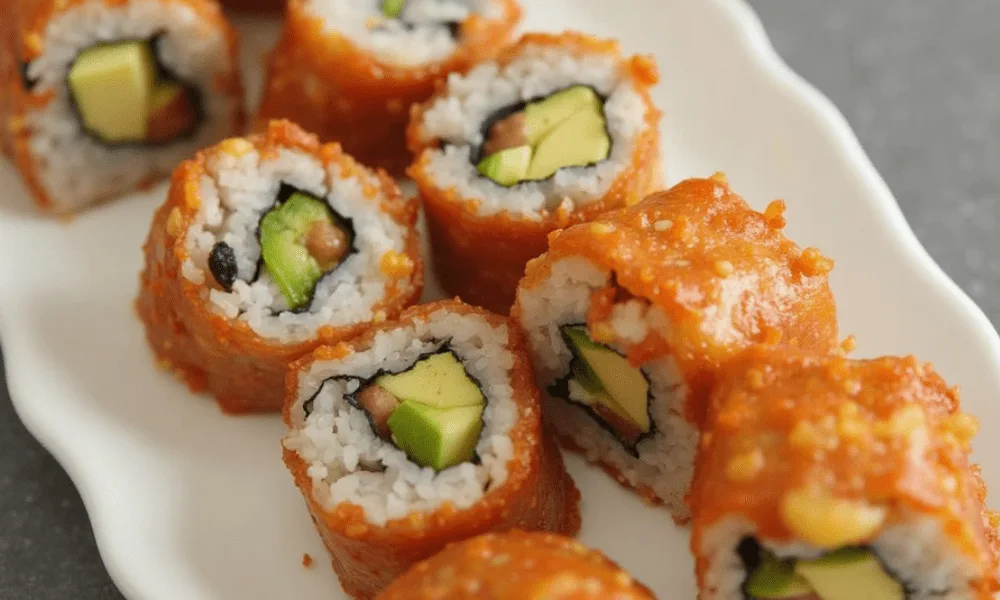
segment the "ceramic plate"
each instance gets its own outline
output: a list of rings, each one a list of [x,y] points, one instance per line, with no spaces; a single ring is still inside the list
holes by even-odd
[[[174,600],[284,598],[327,600],[343,596],[299,495],[281,461],[278,441],[284,429],[277,417],[225,418],[210,400],[189,394],[180,383],[156,369],[132,309],[141,262],[140,248],[155,207],[162,201],[165,186],[87,212],[67,224],[38,216],[9,165],[3,165],[0,176],[0,329],[11,395],[25,424],[65,467],[79,489],[89,513],[104,562],[123,593],[130,598]],[[934,362],[947,379],[963,388],[966,407],[981,418],[984,430],[976,444],[977,457],[1000,452],[1000,340],[983,314],[938,268],[919,245],[890,194],[837,110],[779,61],[752,11],[738,0],[526,0],[526,29],[576,28],[621,39],[627,51],[655,53],[663,76],[655,98],[666,114],[662,125],[668,182],[725,170],[733,187],[759,209],[778,196],[787,201],[788,235],[837,259],[833,279],[843,332],[858,334],[858,356],[908,352]],[[569,467],[583,493],[582,541],[605,552],[664,598],[693,598],[695,591],[687,531],[674,526],[666,512],[645,506],[602,473],[569,456]],[[275,34],[275,23],[243,20],[247,82],[259,85],[258,63]],[[985,460],[984,475],[994,490],[1000,490],[1000,460]],[[302,568],[303,552],[318,559],[313,569]]]

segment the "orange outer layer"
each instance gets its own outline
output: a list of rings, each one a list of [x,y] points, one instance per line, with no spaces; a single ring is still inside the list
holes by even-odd
[[[571,55],[609,54],[618,58],[623,79],[629,80],[644,100],[646,107],[646,129],[635,138],[631,162],[617,178],[604,196],[594,202],[571,210],[542,210],[539,220],[529,220],[505,211],[487,216],[478,216],[478,201],[464,199],[454,188],[442,189],[428,170],[432,151],[441,146],[442,140],[429,140],[423,129],[423,113],[431,107],[436,98],[448,96],[443,84],[435,97],[414,109],[407,137],[410,148],[417,158],[407,172],[416,182],[424,202],[436,271],[443,287],[448,293],[461,296],[464,300],[503,314],[507,313],[513,303],[518,282],[524,274],[525,263],[545,252],[547,235],[555,230],[593,219],[603,212],[636,203],[648,194],[661,188],[662,173],[658,124],[662,113],[652,104],[651,89],[658,81],[657,65],[650,56],[622,57],[619,43],[574,32],[566,32],[559,35],[534,33],[527,34],[497,58],[502,66],[518,58],[528,46],[562,47]]]
[[[590,549],[575,540],[552,534],[513,531],[505,534],[487,534],[464,542],[451,545],[439,554],[414,566],[379,595],[376,600],[475,600],[486,598],[497,600],[582,600],[591,598],[605,600],[654,600],[652,592],[598,551]]]
[[[197,285],[182,277],[181,267],[188,254],[184,237],[196,216],[200,202],[198,195],[199,182],[211,157],[217,153],[239,151],[239,140],[226,140],[182,163],[175,171],[167,200],[155,214],[144,249],[146,266],[142,274],[136,308],[146,328],[147,337],[161,365],[177,372],[194,392],[206,390],[215,396],[221,408],[229,413],[280,411],[284,395],[284,378],[290,363],[321,345],[335,343],[359,334],[372,324],[367,322],[341,327],[321,326],[315,338],[303,342],[282,344],[259,336],[243,321],[231,320],[216,312],[207,296],[208,286],[215,285],[212,275],[206,272],[206,284]],[[362,175],[366,178],[377,177],[378,187],[367,183],[363,193],[375,203],[381,195],[381,209],[407,230],[405,252],[415,267],[409,275],[402,275],[387,287],[386,299],[373,307],[373,314],[382,311],[391,319],[418,298],[422,287],[423,269],[415,223],[417,215],[417,204],[403,198],[394,182],[384,172],[374,174],[345,154],[337,144],[320,145],[316,137],[285,121],[270,123],[267,133],[246,138],[264,158],[283,148],[296,149],[316,157],[325,165],[339,164],[345,177]]]
[[[795,540],[794,528],[782,519],[781,502],[788,492],[814,489],[825,495],[887,509],[886,525],[906,519],[913,513],[938,520],[953,546],[978,568],[979,578],[972,583],[977,598],[991,599],[1000,586],[997,580],[997,542],[994,517],[985,506],[986,489],[977,467],[969,465],[969,441],[975,431],[969,416],[961,414],[957,388],[951,390],[931,366],[918,363],[913,357],[866,360],[755,348],[732,361],[711,399],[711,416],[703,434],[690,500],[694,512],[693,545],[700,585],[704,587],[707,561],[699,551],[705,531],[725,516],[740,515],[752,522],[761,536],[777,540]],[[732,469],[754,454],[753,468]]]
[[[492,21],[473,15],[461,25],[461,42],[454,53],[442,61],[413,67],[403,67],[381,62],[343,36],[326,30],[324,21],[307,10],[304,0],[288,0],[282,37],[270,56],[257,123],[261,124],[272,118],[289,118],[324,138],[338,141],[361,162],[383,168],[400,176],[411,158],[404,142],[410,106],[428,98],[449,73],[464,71],[477,62],[494,56],[507,42],[522,13],[516,0],[502,0],[503,16]]]
[[[332,347],[322,347],[295,363],[288,375],[284,416],[286,424],[291,424],[290,409],[299,395],[299,374],[308,371],[314,362],[340,359],[355,350],[369,347],[376,333],[407,325],[443,309],[453,313],[481,315],[494,327],[508,326],[508,347],[515,359],[510,372],[511,384],[519,411],[517,422],[510,433],[515,455],[507,464],[507,479],[500,487],[490,490],[475,506],[460,510],[448,503],[430,513],[415,513],[407,518],[392,520],[382,527],[368,524],[360,506],[344,503],[331,510],[322,506],[316,501],[305,461],[295,452],[284,449],[284,459],[305,499],[318,531],[331,555],[333,566],[346,592],[355,598],[370,599],[414,563],[434,555],[448,544],[485,533],[515,529],[538,530],[574,535],[580,528],[579,492],[566,471],[561,454],[551,437],[542,432],[540,394],[534,382],[523,335],[504,318],[456,301],[444,301],[408,308],[400,317],[399,322],[381,324],[355,340]]]

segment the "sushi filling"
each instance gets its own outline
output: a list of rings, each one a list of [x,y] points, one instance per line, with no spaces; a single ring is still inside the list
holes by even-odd
[[[586,325],[565,325],[559,330],[573,356],[568,374],[549,388],[550,394],[582,407],[600,425],[612,433],[629,453],[638,458],[637,444],[655,431],[650,414],[651,395],[649,382],[642,370],[630,365],[626,357],[608,346],[594,342],[588,334]]]
[[[443,2],[439,4],[452,9],[445,8],[444,12],[430,12],[420,9],[421,2],[413,0],[377,0],[381,14],[386,20],[379,23],[376,29],[389,32],[396,28],[412,31],[418,28],[444,28],[453,39],[458,40],[461,30],[461,19],[468,15],[468,10],[464,8],[467,3],[463,1]]]
[[[277,285],[286,302],[287,310],[299,312],[309,309],[318,283],[342,264],[350,254],[357,252],[353,222],[336,211],[326,202],[315,196],[283,183],[273,207],[264,213],[257,228],[260,256],[251,282],[257,280],[262,272],[266,272]],[[238,267],[235,251],[224,241],[215,244],[209,256],[208,264],[214,278],[226,291],[230,291],[238,276]]]
[[[348,394],[347,399],[352,406],[363,411],[375,435],[403,451],[410,460],[422,467],[428,467],[437,472],[467,462],[477,462],[476,447],[481,437],[486,400],[480,385],[469,373],[455,352],[445,345],[436,351],[423,355],[405,369],[392,372],[380,371],[366,380],[357,380],[356,389]],[[311,413],[314,399],[310,399],[302,406],[306,415]]]
[[[611,140],[604,111],[605,100],[593,88],[583,85],[576,85],[541,98],[519,103],[500,109],[487,119],[482,128],[483,141],[476,156],[470,157],[480,175],[508,188],[524,181],[538,181],[550,178],[560,169],[571,167],[589,167],[607,159],[611,151]]]
[[[907,596],[904,586],[888,571],[873,550],[867,547],[850,546],[831,551],[814,558],[780,558],[765,548],[754,537],[745,537],[739,545],[737,551],[747,573],[742,587],[743,595],[748,600],[855,600],[863,598],[874,600],[904,600]]]
[[[183,81],[169,70],[160,57],[158,36],[148,39],[98,43],[81,51],[70,66],[67,78],[72,107],[84,130],[92,137],[105,145],[138,144],[154,145],[167,143],[193,134],[203,117],[199,92],[195,86]]]

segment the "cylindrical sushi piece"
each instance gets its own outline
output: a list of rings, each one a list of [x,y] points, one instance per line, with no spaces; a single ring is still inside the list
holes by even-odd
[[[711,383],[722,361],[755,343],[784,343],[827,352],[836,346],[837,327],[834,300],[826,277],[833,264],[814,249],[802,250],[783,235],[782,205],[773,203],[765,213],[755,212],[727,186],[721,173],[709,179],[691,179],[628,208],[553,234],[547,254],[529,263],[512,315],[527,334],[539,384],[549,392],[544,414],[564,441],[652,500],[663,501],[681,522],[689,515],[683,499],[690,482],[697,437]]]
[[[168,175],[180,160],[243,127],[243,91],[238,74],[236,36],[216,3],[208,0],[20,0],[14,3],[19,20],[14,42],[14,55],[20,75],[11,87],[8,127],[18,168],[41,208],[56,213],[68,213],[139,188]]]
[[[426,100],[449,73],[466,70],[476,62],[494,56],[508,41],[522,13],[515,0],[288,0],[282,37],[270,57],[258,119],[289,118],[326,139],[336,140],[362,163],[384,168],[399,176],[411,160],[404,138],[412,104]]]
[[[603,211],[633,204],[660,188],[661,174],[658,126],[660,115],[649,94],[659,75],[653,58],[644,56],[623,57],[617,42],[571,32],[560,34],[528,34],[494,61],[479,65],[465,76],[452,76],[436,96],[414,111],[407,139],[417,159],[409,170],[423,197],[438,275],[445,290],[475,304],[507,314],[527,261],[544,253],[549,232],[594,218]]]
[[[272,122],[265,134],[228,139],[182,163],[175,172],[167,202],[156,212],[144,250],[146,263],[137,306],[151,344],[161,364],[177,371],[194,390],[208,389],[227,413],[281,410],[285,376],[289,364],[322,344],[330,344],[357,335],[374,323],[393,318],[420,296],[423,270],[415,224],[418,206],[403,198],[392,180],[357,163],[334,144],[320,145],[316,137],[285,121]]]
[[[579,493],[567,473],[555,441],[542,431],[540,394],[534,383],[523,337],[506,319],[455,300],[410,307],[397,322],[383,323],[353,341],[319,349],[295,364],[288,378],[285,418],[290,430],[283,443],[285,461],[303,495],[345,590],[356,598],[371,598],[416,561],[430,557],[449,543],[486,533],[513,529],[536,530],[572,535],[580,528]]]
[[[487,598],[495,600],[655,600],[651,591],[598,551],[590,549],[574,539],[547,533],[512,531],[504,534],[486,534],[464,542],[452,544],[433,557],[417,564],[378,595],[377,600],[475,600]]]
[[[977,466],[969,464],[970,441],[979,428],[976,419],[960,411],[959,397],[932,368],[908,356],[865,360],[754,348],[728,364],[712,397],[710,416],[701,440],[691,501],[694,513],[693,542],[701,600],[735,600],[781,598],[800,600],[889,600],[992,599],[999,589],[996,527],[1000,518],[985,507],[986,490]]]

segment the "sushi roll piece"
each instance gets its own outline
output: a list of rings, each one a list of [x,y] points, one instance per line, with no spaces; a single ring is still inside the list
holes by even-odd
[[[466,70],[476,62],[493,56],[507,43],[522,13],[516,0],[288,0],[282,35],[269,59],[258,122],[279,118],[291,119],[325,139],[336,140],[362,163],[387,169],[392,175],[401,175],[412,159],[406,147],[405,134],[412,104],[426,100],[449,73]]]
[[[579,493],[565,470],[561,454],[551,437],[543,434],[539,391],[534,385],[523,337],[506,319],[453,300],[411,307],[395,322],[380,324],[356,340],[320,349],[292,366],[284,415],[289,431],[283,442],[285,462],[302,494],[346,592],[355,598],[371,598],[411,565],[440,551],[445,545],[484,533],[520,529],[574,535],[580,526]]]
[[[603,211],[633,204],[660,187],[659,112],[649,94],[658,77],[654,59],[644,56],[623,57],[617,42],[571,32],[560,35],[528,34],[494,61],[479,65],[465,76],[453,75],[437,95],[415,110],[407,138],[416,160],[408,172],[416,182],[424,202],[437,272],[445,291],[504,315],[509,312],[527,261],[544,253],[549,232],[594,218]]]
[[[476,600],[486,598],[494,600],[654,600],[653,593],[600,552],[588,548],[576,540],[552,534],[513,531],[502,534],[486,534],[467,541],[451,545],[437,555],[414,566],[379,595],[376,600]]]
[[[26,0],[13,2],[13,14],[3,17],[19,19],[12,42],[13,52],[3,61],[16,61],[17,76],[8,83],[6,127],[16,164],[40,208],[62,215],[128,192],[167,176],[180,160],[238,130],[243,124],[243,94],[237,67],[236,36],[215,2],[208,0]]]
[[[137,307],[149,341],[161,365],[177,372],[195,390],[206,390],[214,395],[225,412],[238,413],[282,410],[285,374],[291,362],[322,344],[334,343],[359,334],[374,323],[393,318],[420,296],[423,270],[416,227],[417,204],[403,198],[392,180],[355,162],[335,144],[321,145],[314,136],[287,122],[275,121],[264,134],[225,140],[184,162],[175,170],[168,198],[156,213],[144,249],[145,261]]]
[[[699,428],[703,421],[708,392],[723,361],[755,343],[788,344],[827,352],[837,346],[836,310],[827,276],[833,264],[814,249],[803,250],[784,236],[781,203],[772,203],[764,213],[756,212],[730,190],[721,174],[709,179],[691,179],[630,207],[553,234],[547,254],[529,263],[512,315],[527,334],[539,383],[548,393],[544,415],[568,445],[653,501],[665,503],[679,522],[690,516],[683,498],[689,487]]]
[[[969,463],[970,443],[979,426],[975,418],[960,411],[959,397],[932,368],[911,358],[887,357],[869,360],[754,349],[730,363],[712,398],[712,412],[702,437],[691,498],[694,514],[692,542],[701,600],[760,600],[778,598],[793,600],[913,600],[992,599],[999,590],[996,527],[1000,517],[985,507],[986,490],[977,466]]]

